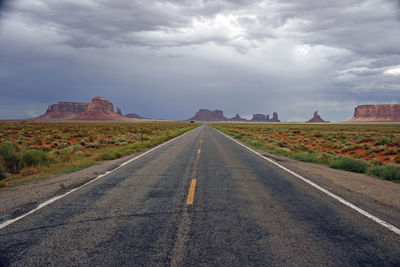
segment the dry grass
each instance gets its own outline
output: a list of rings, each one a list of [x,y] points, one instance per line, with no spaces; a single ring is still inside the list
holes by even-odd
[[[159,122],[137,123],[25,123],[14,122],[10,123],[0,123],[0,187],[4,187],[45,178],[55,174],[75,171],[92,165],[104,160],[113,159],[147,149],[183,133],[197,126],[193,124],[182,122]]]
[[[213,126],[230,135],[254,147],[276,154],[291,157],[303,161],[327,164],[332,167],[362,173],[366,173],[386,179],[396,181],[400,181],[400,125],[376,124],[299,124],[233,123],[214,123]]]

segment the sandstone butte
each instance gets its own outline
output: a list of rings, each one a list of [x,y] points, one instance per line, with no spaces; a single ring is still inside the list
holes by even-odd
[[[128,117],[123,116],[121,111],[119,108],[117,109],[118,113],[114,112],[114,106],[111,101],[107,100],[103,97],[95,96],[90,103],[68,102],[59,102],[55,104],[49,106],[45,114],[38,117],[33,120],[40,121],[61,121],[65,120],[80,121],[128,121],[133,119]]]
[[[360,105],[355,108],[354,115],[351,119],[347,120],[350,122],[380,122],[384,121],[389,122],[396,122],[400,121],[400,104],[376,104],[374,105]]]
[[[273,116],[271,119],[268,113],[267,115],[261,114],[253,114],[253,119],[252,117],[251,121],[260,122],[280,122],[279,118],[278,120],[278,116],[277,112],[273,112]]]
[[[202,121],[248,121],[248,120],[241,118],[239,114],[238,115],[237,113],[235,117],[229,119],[225,117],[222,110],[215,110],[201,109],[197,112],[196,112],[194,116],[187,120]],[[255,114],[253,115],[253,119],[250,121],[259,122],[280,122],[279,118],[278,120],[278,115],[275,111],[273,114],[273,118],[269,119],[269,115],[259,114]]]
[[[311,119],[306,122],[308,123],[326,123],[329,121],[324,121],[318,113],[318,111],[315,111],[314,114],[313,118],[311,118]]]
[[[195,113],[195,115],[191,118],[188,120],[207,121],[227,121],[228,119],[223,115],[223,111],[221,110],[213,110],[213,111],[206,109],[200,109],[199,111]]]

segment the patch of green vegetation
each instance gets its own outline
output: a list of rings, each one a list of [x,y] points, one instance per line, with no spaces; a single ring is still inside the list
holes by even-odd
[[[87,168],[96,164],[96,162],[92,160],[85,160],[87,161],[82,161],[79,163],[68,168],[64,170],[63,169],[63,173],[70,173],[81,170]]]
[[[2,162],[0,160],[0,180],[1,180],[7,177],[6,173],[3,166]]]
[[[24,167],[34,167],[36,168],[40,166],[45,166],[51,163],[50,162],[48,155],[45,152],[37,150],[30,150],[25,152],[24,152],[21,158],[21,165]]]
[[[373,176],[392,181],[398,181],[399,167],[395,164],[400,164],[400,137],[398,125],[382,124],[383,125],[341,124],[330,124],[322,125],[300,124],[238,123],[213,123],[212,126],[223,132],[232,136],[253,147],[275,155],[286,156],[300,161],[324,164],[334,168],[360,173],[365,173]],[[260,138],[260,132],[264,134]],[[237,138],[237,136],[242,136],[242,138]]]
[[[242,135],[238,134],[235,134],[234,137],[236,139],[242,139]]]
[[[10,141],[6,141],[6,142],[0,145],[0,157],[2,162],[3,162],[5,169],[9,172],[18,172],[21,168],[21,159],[20,150],[18,146]]]
[[[7,186],[14,186],[31,181],[33,182],[57,174],[75,171],[92,165],[99,161],[112,159],[147,149],[181,134],[200,125],[181,122],[109,123],[22,123],[8,122],[0,124],[0,180],[4,179]]]
[[[120,156],[122,155],[118,152],[114,151],[109,151],[105,152],[99,155],[99,159],[102,160],[110,160],[118,158],[122,157]]]
[[[290,157],[296,160],[306,162],[318,163],[320,161],[315,153],[302,152],[298,152],[298,153],[291,154]]]
[[[365,172],[368,167],[368,163],[362,160],[351,158],[353,157],[338,157],[340,158],[335,158],[328,160],[328,163],[331,168],[340,169],[353,172],[360,173],[365,173]]]
[[[388,165],[382,165],[380,166],[370,166],[366,171],[367,174],[373,176],[387,180],[393,181],[396,182],[400,182],[400,166]]]

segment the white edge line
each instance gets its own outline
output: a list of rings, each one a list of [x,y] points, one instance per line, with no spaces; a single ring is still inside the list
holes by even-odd
[[[400,236],[400,229],[393,225],[377,217],[362,209],[348,201],[335,194],[304,177],[287,168],[268,158],[231,137],[214,128],[217,131],[223,135],[247,149],[273,164],[284,170],[305,182],[326,194],[363,215],[377,223],[392,231]]]
[[[84,184],[65,193],[61,195],[52,198],[44,202],[39,205],[34,209],[20,216],[13,219],[8,220],[0,224],[0,229],[2,229],[13,223],[18,221],[29,215],[54,202],[80,189],[90,184],[111,173],[132,162],[159,148],[181,137],[198,128],[197,126],[196,128],[195,128],[184,133],[153,148],[139,155],[120,164],[118,167],[99,175],[95,178]]]

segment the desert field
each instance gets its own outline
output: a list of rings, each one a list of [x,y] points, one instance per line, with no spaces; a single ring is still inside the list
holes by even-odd
[[[392,181],[400,182],[400,125],[392,124],[277,124],[255,123],[213,123],[212,126],[233,137],[251,146],[274,154],[293,158],[301,161],[319,163],[335,168],[362,173]]]
[[[42,179],[57,174],[66,173],[88,167],[98,162],[117,158],[152,147],[192,129],[198,125],[181,122],[156,122],[134,123],[36,123],[9,122],[0,124],[0,187],[5,187]]]

